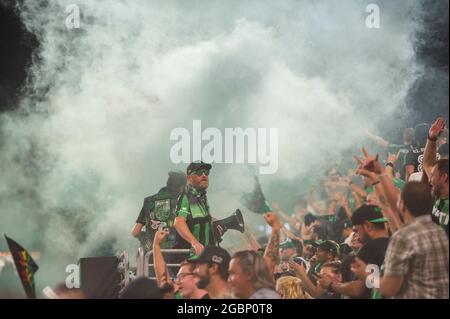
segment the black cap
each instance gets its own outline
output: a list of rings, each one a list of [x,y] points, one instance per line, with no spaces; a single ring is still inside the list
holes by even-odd
[[[331,240],[319,240],[312,244],[319,249],[326,251],[331,252],[333,256],[339,256],[339,245],[335,242]]]
[[[351,228],[352,228],[352,224],[350,220],[346,219],[344,220],[342,220],[339,224],[339,230],[341,233],[344,229]]]
[[[388,221],[383,215],[380,208],[376,206],[372,205],[363,205],[357,209],[352,215],[352,216],[351,220],[353,225],[361,225],[366,221],[368,221],[374,223],[383,223]]]
[[[230,254],[224,249],[220,247],[212,246],[207,246],[198,257],[189,260],[198,263],[205,263],[212,264],[214,263],[226,268],[227,270],[229,265],[231,258]]]
[[[198,170],[203,168],[204,169],[210,170],[212,166],[210,165],[212,164],[205,163],[202,161],[195,161],[188,165],[186,172],[188,176],[189,175],[190,175]]]
[[[150,279],[146,277],[140,277],[133,280],[118,294],[121,299],[162,299],[165,293],[169,291],[168,287],[164,288],[159,288],[156,281]]]
[[[171,171],[168,173],[169,177],[167,181],[166,186],[170,188],[171,189],[175,190],[181,186],[185,186],[187,181],[187,178],[185,173],[177,170],[178,171]]]

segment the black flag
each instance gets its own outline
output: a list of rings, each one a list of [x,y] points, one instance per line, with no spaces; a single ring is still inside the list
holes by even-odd
[[[259,180],[257,176],[254,176],[255,180],[254,189],[252,193],[244,193],[242,196],[241,201],[248,210],[255,212],[253,213],[262,214],[273,211],[270,205],[265,198],[264,194],[263,194]]]
[[[18,273],[27,296],[27,298],[31,299],[35,299],[36,297],[34,279],[34,274],[39,269],[37,265],[31,256],[23,247],[13,240],[9,238],[5,235],[6,240],[13,259]]]

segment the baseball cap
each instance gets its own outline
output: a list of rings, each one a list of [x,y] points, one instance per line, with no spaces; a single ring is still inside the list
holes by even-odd
[[[283,249],[292,248],[296,248],[296,247],[293,241],[289,239],[286,239],[286,240],[281,243],[280,242],[279,248]]]
[[[388,221],[383,215],[380,208],[376,206],[372,205],[363,205],[360,207],[352,214],[351,221],[353,225],[361,225],[366,221],[368,221],[374,223],[383,223]]]
[[[331,252],[333,255],[334,256],[339,256],[339,245],[335,242],[331,240],[319,240],[315,242],[314,241],[313,246],[317,247],[317,249],[321,249],[322,250]]]
[[[352,228],[352,224],[350,220],[346,219],[344,220],[343,220],[338,224],[338,228],[336,229],[338,229],[341,234],[343,230],[348,228]]]
[[[187,168],[187,172],[186,170],[187,175],[190,175],[198,170],[202,168],[205,169],[210,170],[212,166],[210,165],[212,164],[205,163],[202,161],[195,161],[191,163],[190,163],[188,167]]]
[[[206,263],[210,264],[214,263],[219,265],[220,266],[228,268],[229,263],[231,259],[231,257],[229,253],[224,249],[220,247],[212,246],[207,246],[198,257],[189,259],[189,261],[192,261],[196,263]]]

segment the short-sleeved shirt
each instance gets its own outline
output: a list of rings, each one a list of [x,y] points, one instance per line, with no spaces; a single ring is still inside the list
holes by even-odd
[[[435,203],[434,208],[433,206],[432,217],[433,221],[437,224],[440,225],[443,230],[446,231],[448,237],[449,212],[449,198],[445,198],[447,199],[438,199]]]
[[[409,165],[413,165],[414,167],[414,172],[422,172],[423,170],[423,160],[424,156],[423,156],[425,148],[421,148],[419,147],[413,146],[408,152],[405,157],[404,164],[405,167]],[[440,155],[438,152],[436,155],[436,159],[438,160],[440,159]]]
[[[196,190],[195,188],[188,186],[185,191],[180,197],[178,201],[176,212],[177,217],[182,217],[186,219],[186,222],[192,234],[202,245],[206,246],[215,245],[214,235],[212,231],[211,218],[209,207],[206,196],[206,193],[202,193]],[[176,248],[189,248],[190,244],[185,241],[180,235],[177,235],[177,241]]]
[[[412,148],[413,146],[410,144],[389,144],[387,147],[387,152],[396,154],[394,153],[400,152],[397,160],[394,165],[394,169],[396,172],[400,172],[401,178],[405,180],[405,158],[408,153]]]
[[[392,237],[386,253],[384,264],[384,276],[391,277],[404,277],[403,283],[397,296],[393,297],[400,299],[434,299],[449,298],[449,242],[446,233],[438,226],[433,222],[430,215],[424,215],[415,218],[395,233]]]
[[[423,154],[425,149],[419,147],[413,146],[408,152],[405,156],[404,161],[404,166],[413,165],[414,167],[414,172],[422,172],[423,170]]]
[[[145,231],[141,233],[141,244],[143,244],[145,250],[148,251],[152,249],[152,244],[154,236],[162,222],[169,230],[169,235],[161,244],[161,248],[166,249],[175,247],[176,231],[173,226],[175,215],[175,211],[177,196],[177,192],[172,192],[166,187],[162,187],[157,194],[145,198],[144,202],[136,222],[145,225]]]

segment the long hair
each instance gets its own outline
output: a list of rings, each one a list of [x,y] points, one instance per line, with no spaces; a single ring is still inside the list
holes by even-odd
[[[280,296],[284,299],[305,299],[305,296],[301,286],[302,281],[299,278],[291,276],[284,276],[280,278],[279,278],[276,283],[276,290]]]
[[[274,285],[273,276],[271,275],[263,257],[256,252],[249,250],[241,251],[234,254],[232,258],[238,260],[239,264],[242,268],[244,272],[250,275],[251,281],[256,290],[267,288],[274,289]]]

